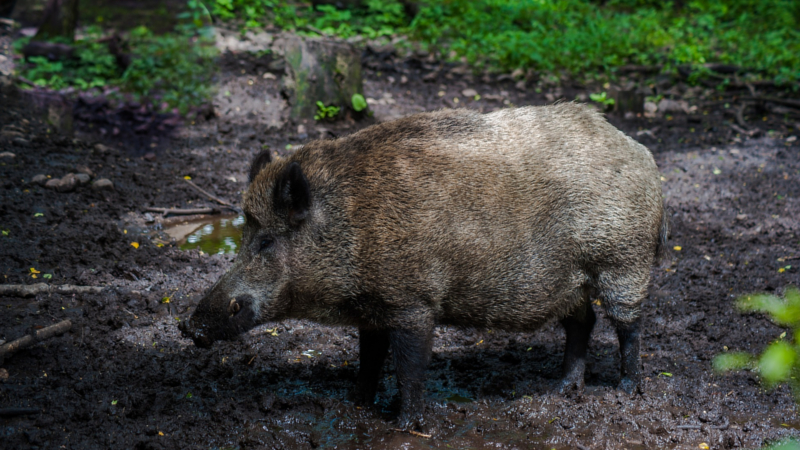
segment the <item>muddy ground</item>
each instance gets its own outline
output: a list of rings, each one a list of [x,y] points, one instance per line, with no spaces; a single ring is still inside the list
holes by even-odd
[[[376,117],[364,122],[287,124],[278,109],[258,110],[259,105],[280,104],[279,81],[267,75],[269,66],[252,55],[228,53],[221,58],[220,93],[215,101],[217,117],[187,120],[173,132],[151,128],[132,138],[115,138],[112,128],[133,126],[131,116],[101,108],[77,118],[75,138],[59,137],[16,89],[5,84],[0,99],[1,150],[16,154],[0,160],[0,282],[107,286],[104,295],[40,295],[33,298],[0,297],[0,339],[11,340],[69,317],[75,324],[70,332],[12,356],[2,365],[9,377],[0,383],[0,408],[35,407],[37,414],[0,417],[0,448],[134,448],[138,449],[215,448],[489,448],[594,449],[697,448],[702,442],[713,448],[757,447],[800,432],[800,419],[788,388],[766,389],[753,372],[716,375],[711,368],[712,356],[727,350],[758,351],[785,331],[759,314],[742,315],[731,306],[736,295],[756,291],[780,292],[786,284],[800,284],[800,149],[796,116],[751,110],[746,119],[762,136],[751,139],[732,129],[722,101],[692,101],[685,86],[669,86],[699,109],[649,118],[610,117],[610,121],[652,149],[661,170],[672,226],[669,257],[654,270],[650,298],[644,306],[643,362],[644,394],[629,396],[616,390],[619,358],[616,338],[600,307],[591,343],[585,396],[563,397],[557,391],[565,335],[556,323],[532,334],[438,328],[426,392],[431,439],[393,431],[391,422],[396,384],[389,366],[375,408],[361,409],[345,399],[358,370],[356,330],[324,327],[303,320],[263,325],[235,341],[216,344],[212,350],[199,349],[180,336],[176,325],[231,262],[233,257],[181,250],[162,232],[171,220],[146,219],[144,207],[194,207],[215,205],[184,182],[184,176],[226,200],[239,201],[249,159],[265,145],[280,155],[308,139],[346,134],[375,122],[442,107],[468,107],[486,111],[514,105],[544,104],[559,98],[571,100],[591,91],[583,85],[547,86],[540,92],[497,77],[477,78],[422,57],[400,58],[375,49],[364,52],[365,89]],[[34,175],[64,176],[82,166],[114,183],[114,190],[95,190],[86,185],[64,194],[31,183]],[[483,97],[477,101],[464,98],[463,89],[473,88]]]

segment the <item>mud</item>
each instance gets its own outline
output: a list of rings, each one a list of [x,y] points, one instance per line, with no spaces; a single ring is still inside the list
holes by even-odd
[[[0,148],[17,156],[0,160],[0,271],[2,283],[66,283],[108,287],[103,295],[40,295],[32,299],[0,297],[0,339],[12,340],[32,330],[68,318],[75,324],[70,332],[12,356],[2,365],[10,377],[0,384],[0,408],[36,408],[37,414],[0,417],[1,448],[125,448],[148,449],[197,448],[387,448],[695,449],[704,442],[712,449],[754,447],[799,433],[800,419],[788,388],[765,389],[755,372],[716,375],[711,368],[712,356],[727,350],[758,351],[786,331],[759,314],[742,315],[731,306],[735,296],[754,291],[780,292],[786,284],[799,284],[800,248],[800,145],[787,137],[799,134],[790,116],[765,113],[748,119],[767,136],[751,140],[732,131],[722,106],[707,106],[696,114],[610,120],[653,150],[661,171],[673,228],[668,259],[653,271],[652,289],[644,308],[643,360],[644,394],[629,396],[616,390],[619,358],[615,334],[598,305],[599,322],[591,338],[586,394],[567,398],[557,393],[565,333],[554,323],[533,334],[438,327],[426,391],[431,438],[394,431],[392,421],[397,391],[392,367],[388,365],[376,407],[360,409],[346,399],[359,366],[356,331],[298,321],[264,325],[232,342],[219,343],[210,350],[199,349],[180,337],[176,324],[188,316],[196,302],[230,264],[233,256],[199,248],[184,251],[164,230],[194,219],[146,216],[145,207],[195,208],[215,205],[181,180],[186,176],[203,188],[235,204],[244,190],[248,160],[264,145],[281,154],[310,138],[344,135],[368,124],[355,122],[288,124],[281,121],[281,109],[254,114],[236,111],[237,96],[263,95],[280,105],[279,81],[262,77],[258,58],[224,58],[220,85],[243,88],[222,90],[216,104],[219,117],[189,121],[168,134],[152,127],[131,143],[80,125],[74,138],[59,137],[7,87],[2,90],[0,124],[21,135],[0,135]],[[587,88],[516,89],[514,81],[476,78],[422,58],[402,58],[374,51],[365,53],[365,89],[377,121],[448,106],[490,110],[510,105],[543,104],[558,97],[570,100]],[[30,183],[35,174],[62,176],[83,166],[114,183],[114,191],[96,191],[87,186],[61,194]],[[143,158],[141,143],[155,136],[159,142],[153,156]],[[464,88],[475,88],[484,99],[477,101],[462,97]],[[133,126],[116,115],[115,127]]]

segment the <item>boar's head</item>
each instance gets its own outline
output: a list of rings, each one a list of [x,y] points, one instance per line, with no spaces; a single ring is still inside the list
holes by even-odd
[[[292,241],[301,230],[307,220],[311,204],[311,196],[308,182],[298,162],[275,162],[269,173],[253,182],[260,171],[271,164],[269,152],[262,152],[254,160],[250,170],[250,185],[242,203],[246,220],[239,252],[232,266],[214,285],[201,300],[190,320],[182,322],[179,326],[184,336],[192,339],[197,346],[207,348],[216,340],[232,338],[264,322],[279,319],[287,313],[289,302],[291,277]]]

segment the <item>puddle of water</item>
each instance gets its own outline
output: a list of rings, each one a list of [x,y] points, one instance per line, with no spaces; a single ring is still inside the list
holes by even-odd
[[[169,227],[164,230],[169,236],[177,240],[181,249],[186,250],[199,249],[208,254],[233,254],[237,252],[241,242],[242,227],[245,221],[244,216],[222,216],[207,220],[181,223]]]

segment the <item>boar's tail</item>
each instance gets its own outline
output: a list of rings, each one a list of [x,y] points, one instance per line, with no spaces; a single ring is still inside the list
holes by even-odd
[[[659,261],[665,257],[667,249],[667,243],[669,235],[669,215],[666,203],[664,203],[662,207],[661,224],[660,223],[659,234],[656,249],[656,260]]]

